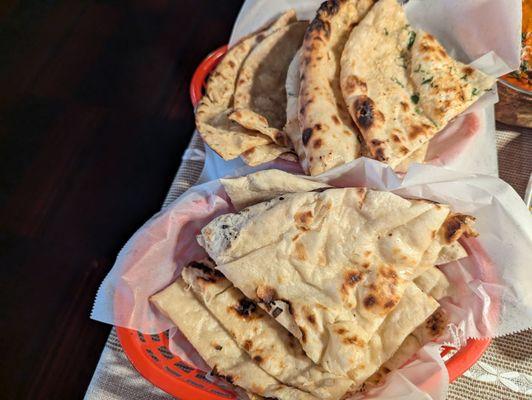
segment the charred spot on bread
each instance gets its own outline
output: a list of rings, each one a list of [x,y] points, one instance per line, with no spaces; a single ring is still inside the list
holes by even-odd
[[[362,273],[357,271],[350,271],[345,274],[344,279],[344,284],[348,286],[355,286],[362,278]]]
[[[243,344],[243,348],[247,351],[250,351],[253,345],[253,342],[250,340],[245,340]]]
[[[233,384],[235,380],[235,377],[231,375],[225,375],[218,371],[217,366],[215,364],[211,372],[212,375],[220,378],[225,380],[230,383]]]
[[[256,290],[256,294],[258,299],[267,305],[271,305],[277,298],[277,293],[275,289],[271,287],[267,286],[259,286]]]
[[[469,66],[466,66],[462,68],[462,71],[466,77],[467,77],[473,74],[474,70],[473,68]]]
[[[319,149],[322,145],[323,144],[322,139],[318,138],[319,139],[314,140],[312,145],[314,149]]]
[[[366,82],[365,82],[356,76],[354,75],[349,75],[346,79],[345,83],[346,91],[349,93],[358,92],[364,94],[368,93],[367,92],[367,86]]]
[[[196,261],[191,261],[187,266],[191,268],[197,269],[207,274],[216,274],[219,276],[224,276],[218,271],[213,269],[205,263]]]
[[[316,324],[316,320],[314,315],[312,314],[308,314],[306,317],[309,322],[314,325]]]
[[[294,219],[298,227],[303,226],[307,226],[312,222],[313,218],[313,214],[311,210],[307,210],[307,211],[298,212],[294,215]]]
[[[241,298],[238,303],[234,308],[239,315],[244,317],[248,317],[252,315],[257,309],[257,305],[252,301],[246,298]]]
[[[417,137],[422,136],[426,136],[428,133],[430,126],[425,124],[418,125],[416,124],[417,125],[412,125],[409,129],[408,135],[411,140],[415,140]]]
[[[327,0],[329,1],[324,1],[320,6],[317,12],[320,16],[324,17],[329,16],[329,17],[334,15],[338,13],[340,7],[340,3],[344,2],[346,0]]]
[[[302,135],[302,141],[305,146],[307,145],[312,135],[313,131],[313,129],[311,128],[307,128],[303,130]]]
[[[475,220],[475,218],[471,216],[463,214],[455,213],[451,213],[446,219],[443,224],[441,228],[443,235],[443,239],[448,243],[458,240],[463,234],[466,237],[474,237],[478,236],[477,232],[470,226]]]
[[[355,119],[360,128],[366,130],[370,128],[374,125],[375,121],[375,105],[372,99],[367,96],[363,95],[357,97],[353,104],[354,109]]]
[[[425,325],[431,337],[437,337],[441,335],[447,323],[447,317],[445,313],[441,307],[440,307],[426,320]]]
[[[339,329],[338,327],[335,331],[337,334],[342,335],[346,333],[348,331],[345,328],[341,327]]]
[[[363,303],[366,308],[370,308],[374,306],[375,305],[377,301],[375,297],[375,296],[370,294],[364,298]]]
[[[359,344],[359,340],[357,336],[353,335],[354,336],[349,336],[342,339],[342,342],[345,344]]]
[[[300,242],[295,242],[295,255],[296,259],[303,261],[305,261],[308,259],[307,252],[304,245]]]
[[[384,308],[392,308],[396,305],[396,301],[392,299],[392,300],[387,301],[384,305]]]
[[[386,161],[387,158],[384,153],[384,146],[385,142],[381,140],[377,139],[373,139],[369,142],[368,147],[374,158],[379,161]]]

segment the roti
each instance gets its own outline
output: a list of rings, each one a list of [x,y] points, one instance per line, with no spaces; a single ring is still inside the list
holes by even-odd
[[[285,84],[288,67],[291,61],[301,44],[308,22],[296,22],[279,29],[267,37],[254,48],[244,62],[238,76],[234,98],[234,111],[229,117],[246,128],[258,131],[268,136],[278,145],[288,147],[290,142],[282,130],[286,119],[286,101]]]
[[[371,157],[395,167],[426,143],[455,117],[464,111],[483,94],[493,86],[495,79],[450,57],[442,45],[431,35],[409,25],[402,6],[395,0],[380,0],[351,32],[343,50],[341,58],[341,90],[349,112],[361,132]]]
[[[357,130],[350,118],[340,90],[340,59],[342,50],[352,27],[360,21],[373,4],[372,0],[325,1],[318,10],[315,19],[310,23],[303,42],[300,69],[299,118],[301,141],[293,141],[300,158],[300,162],[305,172],[311,175],[317,175],[338,165],[344,164],[359,157],[361,150]]]
[[[272,139],[266,135],[254,130],[247,129],[228,118],[232,112],[235,89],[239,71],[244,61],[254,47],[271,34],[295,21],[296,17],[294,10],[289,10],[281,16],[269,27],[243,39],[231,48],[211,74],[206,86],[206,91],[200,102],[196,111],[196,126],[203,140],[217,153],[226,160],[234,159],[247,150],[259,146],[271,143]]]

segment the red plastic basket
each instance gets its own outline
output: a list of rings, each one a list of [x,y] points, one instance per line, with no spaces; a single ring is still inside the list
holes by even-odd
[[[117,335],[128,358],[140,374],[153,384],[171,395],[183,400],[209,399],[207,400],[233,399],[237,398],[235,393],[221,388],[206,379],[204,372],[193,367],[176,356],[169,351],[167,333],[152,335],[146,335],[136,331],[116,326]],[[491,339],[471,339],[446,362],[450,381],[452,382],[470,368],[483,354],[491,342]],[[197,68],[192,78],[190,89],[190,95],[192,103],[195,107],[201,99],[208,75],[215,67],[227,51],[227,46],[222,46],[207,56]],[[452,349],[444,349],[442,355],[446,354]]]

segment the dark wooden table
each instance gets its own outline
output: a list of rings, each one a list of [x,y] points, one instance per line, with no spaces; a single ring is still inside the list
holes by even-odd
[[[132,233],[148,218],[159,209],[194,128],[192,107],[189,100],[188,85],[195,67],[208,52],[227,42],[242,0],[134,0],[126,1],[40,0],[5,0],[0,3],[0,240],[1,292],[0,399],[82,399],[111,327],[89,320],[93,298],[99,284],[111,266],[118,251]]]

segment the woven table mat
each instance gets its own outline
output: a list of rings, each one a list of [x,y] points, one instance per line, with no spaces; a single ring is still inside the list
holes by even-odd
[[[494,340],[482,357],[472,368],[450,385],[448,400],[474,399],[498,400],[505,399],[532,399],[532,329]],[[102,400],[121,399],[136,400],[159,399],[171,399],[172,397],[151,384],[138,373],[129,362],[118,340],[113,327],[85,396],[89,400]],[[497,135],[497,145],[500,177],[513,186],[520,196],[524,196],[526,188],[532,169],[532,131],[498,130]],[[201,156],[204,152],[203,144],[197,133],[195,133],[165,200],[163,208],[194,184],[201,173],[203,166],[203,160]]]

